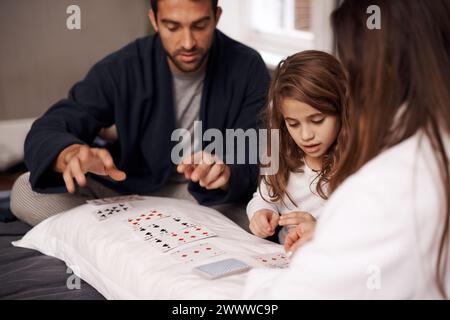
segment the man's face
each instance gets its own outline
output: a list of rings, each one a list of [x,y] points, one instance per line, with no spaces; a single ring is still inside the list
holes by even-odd
[[[221,10],[219,7],[215,15],[210,0],[159,0],[158,4],[157,21],[152,11],[149,12],[149,16],[154,28],[160,35],[162,43],[169,59],[169,65],[172,72],[177,73],[187,73],[194,72],[200,69],[206,62],[213,38],[214,31],[221,14]]]

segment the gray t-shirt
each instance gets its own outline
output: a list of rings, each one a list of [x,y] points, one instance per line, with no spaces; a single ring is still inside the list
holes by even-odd
[[[200,108],[201,101],[204,83],[205,72],[202,70],[194,73],[178,75],[173,75],[173,85],[174,101],[176,125],[177,128],[184,128],[190,132],[191,137],[193,137],[194,127],[194,122],[199,120]],[[174,167],[175,172],[171,175],[170,182],[186,182],[183,176],[177,173]],[[183,142],[191,141],[187,139],[183,139]]]

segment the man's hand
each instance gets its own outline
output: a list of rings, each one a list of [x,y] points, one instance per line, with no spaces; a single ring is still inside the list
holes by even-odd
[[[280,217],[279,214],[271,210],[264,209],[256,212],[251,219],[249,227],[252,233],[261,238],[265,238],[270,236],[275,233],[275,229],[278,223]]]
[[[73,179],[77,181],[78,185],[82,187],[86,185],[85,173],[90,172],[99,175],[108,176],[117,181],[121,181],[126,179],[126,173],[117,169],[109,152],[105,149],[95,148],[91,148],[85,145],[75,144],[64,149],[57,157],[54,167],[55,171],[62,173],[66,187],[69,193],[75,192],[75,185]]]
[[[316,224],[316,220],[312,217],[305,218],[296,226],[290,229],[285,239],[284,247],[286,252],[290,253],[291,255],[300,247],[304,244],[309,241],[313,238]]]
[[[182,160],[182,163],[177,166],[177,173],[184,174],[185,178],[199,183],[203,187],[209,190],[216,189],[228,190],[231,172],[229,166],[225,165],[218,157],[202,151],[191,155]]]

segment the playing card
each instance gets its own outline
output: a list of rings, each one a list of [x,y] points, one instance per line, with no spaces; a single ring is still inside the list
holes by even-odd
[[[184,244],[208,238],[218,236],[213,232],[204,226],[198,225],[194,225],[194,226],[183,229],[176,231],[172,231],[166,236],[171,240],[169,240],[174,246],[178,246]]]
[[[148,239],[148,243],[155,247],[163,252],[166,252],[174,248],[172,244],[168,242],[166,237],[156,236],[155,237],[149,240]]]
[[[197,224],[182,218],[169,216],[168,217],[146,224],[146,226],[150,226],[156,230],[154,231],[158,230],[163,234],[168,234],[168,232],[174,232],[188,228],[198,227],[198,225]]]
[[[167,218],[162,218],[155,221],[149,220],[151,221],[141,223],[140,225],[150,230],[155,234],[158,234],[162,236],[165,236],[172,232],[177,232],[181,230],[186,228],[186,227],[178,222],[173,220],[172,217],[165,217]]]
[[[225,253],[224,251],[209,243],[200,243],[202,244],[195,245],[188,248],[182,249],[170,254],[174,259],[186,263],[195,262],[219,255]]]
[[[177,223],[181,226],[185,228],[192,227],[196,226],[196,224],[181,217],[175,217],[177,216],[173,217],[172,216],[172,220]]]
[[[169,217],[170,215],[154,209],[139,209],[136,213],[128,217],[126,220],[127,225],[131,226],[135,229],[138,227],[146,225],[151,222],[164,218]]]
[[[157,236],[159,236],[159,234],[155,233],[151,228],[144,226],[139,226],[134,229],[135,233],[137,236],[145,241],[148,241],[153,239]]]
[[[181,226],[174,224],[169,218],[159,220],[154,223],[150,223],[135,229],[135,233],[142,239],[157,248],[164,252],[176,248],[181,245],[216,236],[217,235],[205,227],[201,226],[197,226],[181,229],[176,229]],[[164,221],[166,223],[159,223]]]
[[[285,253],[271,253],[269,254],[260,255],[252,257],[255,259],[259,262],[266,267],[271,268],[287,268],[289,265],[289,260]]]
[[[99,221],[103,221],[113,216],[118,214],[128,212],[132,206],[128,203],[118,203],[116,204],[111,204],[100,207],[94,211],[92,212]]]
[[[86,202],[89,204],[98,206],[103,205],[111,204],[121,202],[126,202],[144,200],[146,198],[138,195],[125,195],[123,196],[119,196],[106,198],[87,200]]]
[[[152,239],[156,238],[163,240],[162,237],[168,236],[169,234],[173,234],[177,233],[185,227],[172,219],[170,216],[165,216],[167,217],[157,219],[143,220],[139,220],[136,225],[133,225],[133,228],[136,235],[145,241],[154,240]],[[171,239],[165,239],[164,242],[169,242]],[[172,241],[173,245],[176,245],[176,243]],[[129,224],[128,219],[126,224]]]

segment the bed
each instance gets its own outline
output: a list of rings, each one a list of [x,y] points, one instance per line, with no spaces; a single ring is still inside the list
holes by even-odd
[[[151,271],[141,269],[142,278],[124,278],[123,274],[118,275],[113,273],[107,275],[115,281],[104,280],[100,274],[111,272],[106,268],[99,274],[97,269],[102,267],[103,259],[105,264],[117,263],[118,267],[121,260],[120,256],[130,254],[130,250],[124,248],[116,252],[109,247],[92,248],[92,252],[88,253],[85,249],[91,247],[80,243],[95,236],[99,242],[111,243],[116,241],[115,247],[134,240],[127,235],[120,218],[97,224],[103,228],[96,229],[95,225],[89,230],[85,228],[92,218],[89,205],[83,205],[45,221],[33,229],[22,221],[0,222],[0,299],[62,299],[66,300],[79,299],[87,300],[112,299],[208,299],[208,297],[219,299],[237,299],[245,281],[245,274],[218,281],[215,286],[192,275],[190,271],[193,265],[182,266],[155,251],[143,262],[148,264]],[[265,254],[282,250],[280,245],[253,236],[218,211],[181,200],[149,197],[146,200],[134,203],[135,207],[146,207],[153,206],[181,211],[197,221],[213,229],[220,236],[207,241],[222,248],[228,253],[223,257],[236,257],[250,263],[254,262],[250,256],[257,254]],[[70,285],[75,276],[66,265],[81,265],[83,268],[82,277],[88,282],[78,279],[80,285],[74,289]],[[227,209],[233,219],[245,227],[249,225],[243,212],[233,211],[228,205]],[[71,243],[76,253],[70,257],[61,251],[61,242]],[[124,269],[137,270],[141,267],[137,264],[131,264],[123,259]],[[119,255],[108,262],[108,255],[102,256],[101,251]],[[139,287],[141,279],[155,289]],[[23,247],[14,247],[11,243],[21,239]],[[79,230],[77,233],[70,230],[60,231],[72,225]],[[90,258],[91,262],[86,266],[80,259]],[[117,233],[117,237],[111,237],[108,232]],[[56,239],[59,244],[47,246]],[[198,288],[192,294],[189,288]],[[85,256],[76,256],[82,251]],[[129,256],[129,260],[134,260],[135,256]],[[259,263],[253,263],[253,267],[257,267]],[[89,237],[79,236],[86,233]],[[105,235],[100,234],[106,230]]]
[[[0,222],[0,299],[35,299],[90,300],[102,300],[105,298],[88,284],[81,279],[79,289],[68,289],[67,282],[73,274],[68,269],[63,261],[52,257],[46,256],[34,250],[13,247],[11,242],[22,238],[24,234],[30,230],[30,226],[18,220],[10,222]]]
[[[261,256],[273,255],[280,256],[284,251],[281,245],[259,238],[249,233],[218,211],[189,201],[170,198],[152,197],[142,197],[143,199],[128,201],[129,210],[115,213],[106,219],[100,218],[99,212],[109,211],[110,205],[106,205],[108,209],[87,203],[47,219],[28,232],[22,239],[12,244],[19,247],[38,250],[48,256],[52,256],[64,261],[67,266],[71,266],[75,273],[87,282],[107,299],[131,300],[151,299],[180,300],[230,300],[240,299],[245,286],[246,273],[234,274],[223,278],[211,280],[198,275],[194,268],[204,264],[233,258],[244,262],[252,268],[274,267],[261,260]],[[223,253],[200,259],[180,261],[177,250],[197,250],[201,244]],[[146,236],[149,229],[143,233],[128,223],[138,217],[149,216],[154,212],[167,216],[152,220],[148,226],[153,234],[148,242],[143,240],[142,236]],[[67,276],[65,266],[61,265],[59,288],[64,285]],[[178,246],[168,250],[160,246],[170,240],[180,241]],[[185,241],[193,235],[202,235],[205,230],[209,237]],[[85,285],[86,297],[91,297],[92,289]],[[178,228],[181,224],[183,228],[171,232],[169,227],[175,224]],[[193,222],[192,226],[185,227],[183,222]],[[63,288],[66,293],[69,299],[71,293]],[[164,228],[165,237],[160,238]],[[112,207],[119,208],[115,202]]]

